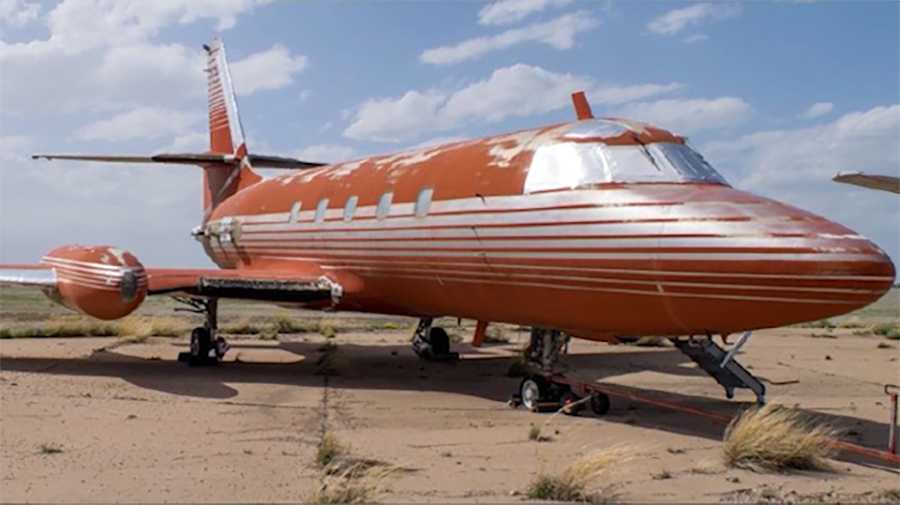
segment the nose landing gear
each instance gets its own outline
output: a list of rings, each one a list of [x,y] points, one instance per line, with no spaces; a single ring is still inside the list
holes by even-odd
[[[575,416],[587,406],[598,416],[606,414],[610,406],[609,396],[585,384],[578,383],[557,372],[561,356],[567,353],[570,337],[560,331],[541,328],[532,328],[530,343],[526,353],[530,368],[540,370],[523,379],[517,392],[510,402],[514,406],[520,404],[530,411],[536,412],[562,409],[563,413]]]

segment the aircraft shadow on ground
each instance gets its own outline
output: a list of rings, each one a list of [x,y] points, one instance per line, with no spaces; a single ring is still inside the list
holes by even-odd
[[[239,392],[229,384],[267,384],[304,387],[321,387],[326,383],[317,363],[322,354],[322,343],[282,342],[276,346],[236,342],[231,351],[238,359],[212,367],[192,367],[167,359],[136,357],[112,351],[98,351],[87,357],[65,358],[4,357],[0,366],[3,370],[55,375],[117,377],[139,387],[175,395],[224,400],[235,397]],[[419,360],[406,345],[386,345],[370,346],[341,343],[332,363],[337,372],[328,375],[328,386],[346,389],[425,391],[468,395],[505,403],[517,388],[521,379],[506,376],[514,356],[492,354],[490,347],[478,349],[462,343],[455,348],[466,356],[457,362],[436,363]],[[589,370],[591,380],[601,381],[625,374],[646,370],[678,377],[697,376],[707,377],[700,369],[684,366],[690,360],[674,348],[645,351],[575,354],[567,356],[566,363],[574,370]],[[665,407],[614,396],[610,412],[600,418],[605,422],[624,423],[644,428],[701,437],[718,441],[722,438],[725,427],[723,423]],[[649,388],[615,385],[616,390],[639,397],[654,399],[731,417],[753,404]],[[888,435],[888,424],[844,415],[809,411],[817,418],[843,431],[847,441],[881,450]],[[299,362],[241,362],[242,352],[254,349],[280,349],[298,356]],[[846,453],[839,459],[872,465],[871,461]]]

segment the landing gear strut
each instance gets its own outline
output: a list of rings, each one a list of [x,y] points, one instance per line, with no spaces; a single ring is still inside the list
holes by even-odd
[[[447,361],[459,359],[459,354],[455,352],[450,352],[450,343],[449,336],[443,328],[432,326],[433,318],[421,318],[414,334],[412,344],[412,348],[416,355],[423,359],[430,361]]]
[[[609,396],[589,385],[573,381],[557,371],[560,357],[568,351],[569,336],[557,330],[533,328],[531,332],[531,338],[527,353],[528,362],[536,372],[524,378],[520,384],[517,394],[513,395],[511,404],[515,405],[519,404],[534,412],[562,409],[565,414],[576,415],[585,408],[589,408],[598,416],[606,414],[610,406]]]
[[[186,311],[206,315],[206,320],[203,326],[192,329],[189,352],[178,353],[178,361],[187,362],[190,366],[204,366],[217,364],[224,356],[229,348],[225,339],[217,334],[217,299],[213,298],[206,299],[196,298],[176,298],[177,301],[189,306],[188,308],[176,308],[177,311]]]
[[[558,363],[560,357],[568,351],[569,336],[557,330],[546,329],[534,327],[531,331],[530,343],[528,349],[528,360],[545,372],[553,372]]]

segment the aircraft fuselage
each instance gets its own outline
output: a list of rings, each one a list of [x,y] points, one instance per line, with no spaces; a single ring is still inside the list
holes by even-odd
[[[800,209],[731,188],[704,161],[675,159],[693,156],[680,139],[662,130],[634,128],[633,124],[591,120],[350,162],[268,179],[239,192],[217,207],[206,225],[204,244],[210,257],[223,268],[290,271],[325,276],[341,285],[344,293],[334,309],[419,316],[452,316],[562,329],[580,337],[605,340],[620,335],[673,335],[726,333],[819,319],[852,311],[879,298],[894,281],[894,266],[879,248],[850,229]],[[666,176],[668,164],[679,169]]]

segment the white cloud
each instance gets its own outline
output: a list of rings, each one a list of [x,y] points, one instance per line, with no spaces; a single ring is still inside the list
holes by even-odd
[[[588,12],[581,11],[561,16],[548,22],[536,23],[523,27],[508,30],[496,35],[472,38],[451,46],[445,46],[424,50],[419,57],[423,62],[434,64],[450,64],[477,58],[487,53],[509,48],[523,43],[534,42],[548,45],[556,49],[563,50],[573,48],[576,34],[592,29],[598,25],[598,21]]]
[[[710,99],[666,99],[649,102],[632,103],[618,110],[615,114],[636,120],[651,123],[678,133],[687,134],[702,130],[723,128],[736,125],[748,118],[752,112],[751,106],[741,98],[731,97],[721,97]]]
[[[51,35],[47,42],[64,48],[70,53],[102,46],[127,44],[145,41],[159,33],[160,29],[175,23],[186,24],[203,19],[215,19],[218,23],[217,30],[221,31],[229,29],[235,25],[238,15],[271,0],[172,0],[148,2],[144,0],[64,0],[49,13],[48,20]]]
[[[209,149],[209,136],[208,132],[194,131],[192,132],[180,134],[174,138],[172,142],[166,146],[153,151],[163,153],[195,153],[204,152]]]
[[[3,70],[3,84],[0,88],[0,115],[38,115],[93,111],[115,111],[138,106],[180,106],[203,95],[205,90],[204,57],[200,48],[189,48],[180,44],[157,44],[151,40],[161,29],[174,23],[186,23],[201,19],[216,19],[223,28],[233,24],[238,15],[265,1],[251,0],[174,0],[155,2],[131,0],[63,0],[47,16],[48,38],[10,44],[0,41],[0,66]],[[302,56],[292,56],[271,50],[265,54],[276,63],[286,63],[285,69],[258,82],[252,82],[254,88],[263,89],[278,85],[305,60]]]
[[[689,26],[701,24],[708,21],[716,21],[738,16],[742,11],[742,7],[739,3],[727,1],[711,3],[698,3],[690,6],[672,10],[650,21],[647,25],[648,30],[659,35],[673,35],[678,33]]]
[[[618,105],[654,96],[666,94],[683,89],[683,84],[673,82],[666,84],[643,84],[624,86],[598,86],[587,92],[587,97],[591,102],[609,105]]]
[[[14,27],[22,27],[38,19],[40,14],[41,8],[40,4],[36,2],[24,0],[0,0],[0,26],[6,25]]]
[[[359,107],[350,126],[344,131],[344,135],[352,139],[398,142],[415,138],[424,133],[449,130],[470,122],[479,121],[498,122],[510,117],[522,117],[545,113],[570,105],[570,94],[577,90],[587,90],[588,97],[593,104],[614,105],[671,92],[681,88],[681,84],[641,84],[629,86],[598,85],[590,78],[564,73],[555,73],[536,66],[517,64],[495,70],[489,77],[452,92],[433,90],[422,91],[412,90],[397,98],[370,99]]]
[[[811,119],[820,117],[829,114],[834,109],[834,104],[830,102],[817,102],[812,105],[805,111],[799,117],[806,119]]]
[[[709,39],[708,35],[704,34],[694,34],[689,36],[688,36],[683,39],[686,44],[691,44],[704,41]]]
[[[533,66],[518,64],[494,71],[488,79],[474,83],[450,96],[443,108],[442,113],[451,123],[458,124],[469,119],[481,119],[493,122],[497,122],[509,117],[518,116],[523,117],[548,112],[565,106],[568,102],[572,91],[586,88],[591,84],[589,79],[571,74],[558,74]]]
[[[433,90],[422,92],[414,90],[406,93],[398,99],[385,98],[368,100],[361,105],[351,125],[344,131],[344,135],[350,138],[360,140],[396,141],[413,136],[420,131],[439,130],[447,127],[438,123],[441,108],[446,100],[445,95]]]
[[[570,4],[573,0],[497,0],[483,7],[478,14],[478,22],[483,25],[505,25],[515,23],[534,13],[540,12],[551,7],[561,7]]]
[[[236,91],[241,95],[249,95],[261,90],[272,90],[282,88],[293,82],[293,75],[302,71],[307,66],[307,58],[302,55],[293,56],[288,49],[280,45],[275,45],[271,49],[254,54],[244,59],[231,63],[231,68]]]
[[[191,131],[192,125],[205,116],[199,114],[167,109],[147,108],[140,108],[108,118],[93,122],[79,129],[75,135],[81,140],[101,140],[111,142],[135,139],[154,139],[174,135],[183,135]]]
[[[331,163],[347,161],[353,158],[358,154],[355,148],[349,146],[332,144],[320,144],[316,145],[310,145],[296,151],[293,156],[305,161]]]
[[[898,173],[900,164],[900,105],[874,107],[868,111],[848,113],[829,123],[800,129],[763,131],[745,135],[731,141],[711,142],[705,148],[710,154],[720,158],[732,160],[745,159],[742,164],[753,166],[752,170],[745,174],[744,181],[753,186],[768,186],[798,183],[815,178],[827,178],[839,171],[862,170],[868,171],[885,170],[889,173]]]
[[[893,194],[852,187],[835,183],[830,179],[839,171],[862,171],[900,176],[900,105],[885,105],[866,110],[848,113],[828,123],[803,128],[760,131],[729,140],[706,143],[702,150],[705,156],[739,187],[781,200],[828,217],[877,240],[896,260],[900,259],[900,235],[897,228],[897,217],[900,210],[900,200]]]
[[[21,135],[12,135],[10,136],[0,136],[0,160],[8,161],[17,160],[23,160],[29,157],[33,145],[33,141],[30,137]]]

